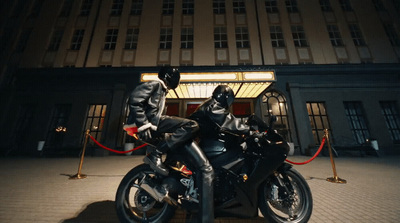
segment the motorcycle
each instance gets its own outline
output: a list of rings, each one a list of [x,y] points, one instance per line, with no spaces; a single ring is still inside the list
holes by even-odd
[[[271,116],[269,125],[255,116],[250,116],[247,122],[258,133],[245,137],[239,136],[223,131],[219,140],[213,140],[201,139],[200,145],[210,161],[215,171],[214,186],[214,209],[215,217],[228,217],[251,218],[257,217],[260,210],[266,221],[279,223],[283,222],[302,223],[307,222],[311,217],[313,205],[311,190],[302,175],[289,164],[285,162],[289,149],[288,143],[273,128],[273,123],[277,117]],[[170,168],[169,176],[163,176],[158,174],[146,164],[142,164],[135,167],[126,174],[119,185],[115,198],[117,214],[120,222],[168,222],[174,215],[177,208],[182,209],[189,213],[196,213],[199,209],[199,196],[196,179],[196,171],[182,149],[181,151],[167,153],[164,163]],[[155,191],[156,185],[163,185],[169,188],[169,195],[170,199],[160,198]]]

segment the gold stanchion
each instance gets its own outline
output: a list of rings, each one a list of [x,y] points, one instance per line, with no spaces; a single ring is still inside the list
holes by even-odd
[[[328,129],[324,129],[326,140],[328,144],[328,146],[330,157],[331,162],[334,176],[330,178],[327,178],[326,180],[333,183],[339,183],[346,184],[347,182],[347,181],[338,177],[337,174],[335,164],[333,157],[332,149],[331,146],[329,136]]]
[[[89,128],[86,132],[85,139],[82,151],[80,162],[78,169],[78,173],[75,175],[70,177],[69,179],[83,179],[87,177],[87,175],[83,174],[81,174],[81,171],[83,163],[85,152],[89,136],[90,129],[89,131]]]

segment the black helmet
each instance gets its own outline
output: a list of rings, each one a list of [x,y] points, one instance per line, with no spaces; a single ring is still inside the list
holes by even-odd
[[[177,68],[174,68],[167,66],[160,68],[158,75],[159,79],[161,79],[165,83],[169,90],[170,89],[174,89],[179,85],[180,79],[180,73]]]
[[[213,98],[221,104],[221,106],[224,106],[225,108],[229,108],[233,102],[235,97],[234,94],[233,90],[227,85],[219,85],[214,89],[212,97]]]

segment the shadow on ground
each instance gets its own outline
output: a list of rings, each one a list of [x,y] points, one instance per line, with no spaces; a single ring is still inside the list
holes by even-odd
[[[92,203],[86,206],[84,210],[75,217],[68,219],[63,220],[62,223],[119,223],[118,218],[115,209],[115,201],[106,200]],[[170,221],[170,223],[191,223],[195,222],[197,217],[193,216],[186,216],[186,213],[182,210],[177,209],[174,216]],[[215,219],[214,223],[243,223],[264,222],[265,220],[259,217],[249,219],[231,218],[219,218]]]
[[[118,218],[115,209],[115,203],[116,202],[107,200],[108,201],[101,201],[92,203],[86,206],[86,208],[77,216],[73,218],[62,221],[62,223],[119,223]]]

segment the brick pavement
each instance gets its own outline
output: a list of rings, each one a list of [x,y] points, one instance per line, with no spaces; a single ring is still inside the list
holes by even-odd
[[[52,223],[56,222],[69,223],[111,223],[118,222],[114,208],[114,198],[117,187],[124,174],[137,164],[141,163],[142,156],[111,156],[107,157],[86,157],[81,172],[88,175],[87,179],[75,180],[68,180],[69,176],[77,173],[79,158],[0,158],[1,177],[0,186],[0,223],[22,223],[35,222]],[[310,222],[316,223],[361,222],[399,222],[400,214],[400,176],[400,156],[368,157],[341,157],[335,159],[338,176],[343,179],[347,180],[347,184],[339,184],[327,182],[325,178],[333,176],[331,164],[328,157],[319,157],[307,165],[294,167],[307,179],[313,193],[314,207]],[[263,222],[263,217],[252,219],[242,219],[230,218],[216,219],[216,223]],[[185,212],[178,212],[171,222],[177,223],[185,221]],[[299,162],[310,158],[302,156],[296,156],[289,159]]]

